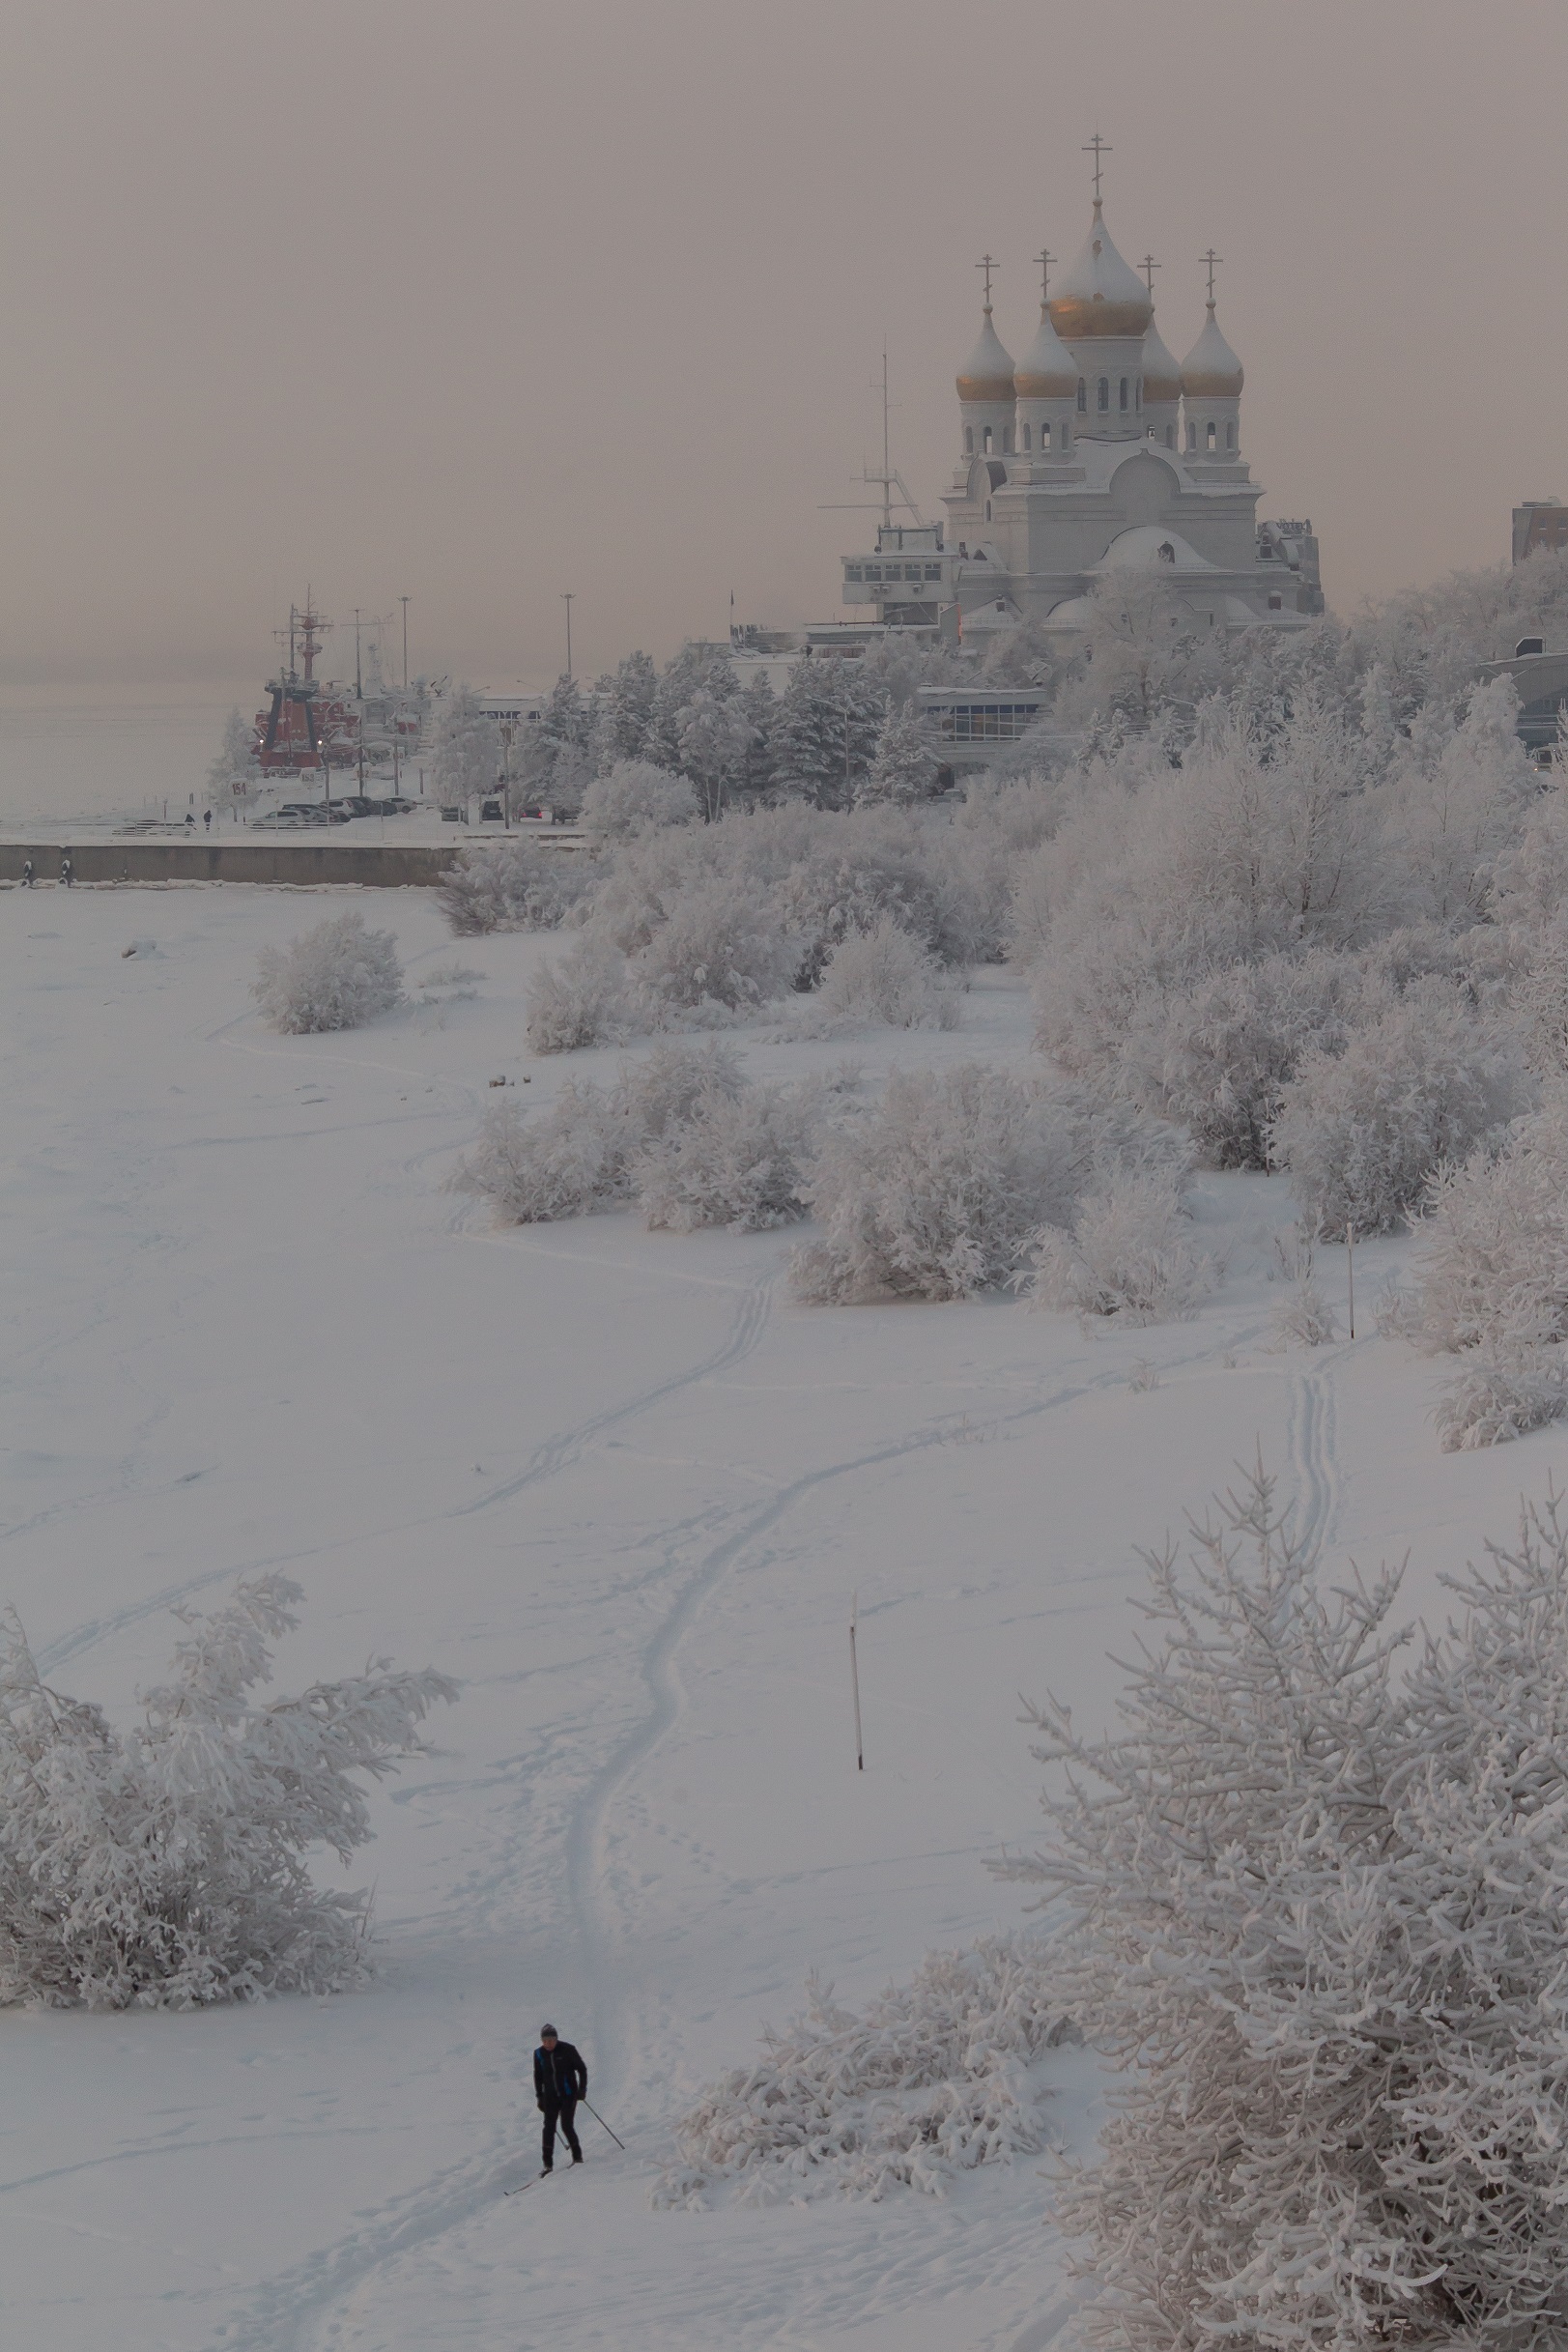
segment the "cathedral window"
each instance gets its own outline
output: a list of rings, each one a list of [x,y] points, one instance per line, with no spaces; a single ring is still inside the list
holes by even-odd
[[[1209,420],[1206,430],[1207,439],[1206,444],[1208,451],[1215,451],[1217,444],[1217,429],[1214,420]]]
[[[1141,375],[1135,381],[1135,406],[1138,413],[1142,412],[1143,394],[1143,387]]]
[[[992,427],[987,426],[983,429],[983,449],[985,454],[989,454],[993,451],[994,442]],[[1212,435],[1212,427],[1211,427],[1211,439]]]
[[[974,454],[974,433],[972,427],[965,427],[964,434],[964,445],[966,454]]]
[[[1031,448],[1031,427],[1026,421],[1021,428],[1021,446],[1026,451]]]
[[[1189,421],[1187,428],[1187,446],[1189,451],[1195,451],[1197,447],[1197,428],[1195,423]]]
[[[1042,451],[1051,449],[1053,441],[1053,433],[1051,423],[1047,421],[1041,424],[1041,447]]]
[[[1166,428],[1166,446],[1173,449],[1176,445],[1176,429],[1174,424],[1168,424]]]
[[[1003,454],[1012,454],[1013,446],[1012,430],[1012,426],[1005,426],[1003,430]]]
[[[1127,412],[1129,405],[1129,380],[1124,376],[1120,379],[1119,395],[1119,406],[1122,413]]]
[[[1109,411],[1109,378],[1101,376],[1098,381],[1097,397],[1098,412],[1103,414]]]
[[[992,520],[992,502],[988,499],[985,503],[985,518],[988,523]]]
[[[1080,378],[1077,385],[1076,406],[1079,413],[1087,413],[1087,387],[1084,379]]]

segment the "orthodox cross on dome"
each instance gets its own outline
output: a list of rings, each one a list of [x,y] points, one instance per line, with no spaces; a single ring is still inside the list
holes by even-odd
[[[1153,279],[1153,272],[1162,266],[1152,254],[1146,254],[1139,266],[1145,274],[1151,301],[1154,298]]]
[[[1048,301],[1048,278],[1050,266],[1058,257],[1051,255],[1047,248],[1042,248],[1041,253],[1034,258],[1042,269],[1042,308]]]
[[[987,253],[974,266],[984,272],[984,306],[988,315],[991,307],[991,284],[992,274],[996,265],[992,257]]]
[[[1097,130],[1092,139],[1080,152],[1093,153],[1095,158],[1093,175],[1096,206],[1101,201],[1101,154],[1113,152],[1109,142],[1104,142]]]
[[[1207,269],[1208,278],[1208,303],[1212,308],[1214,301],[1214,269],[1221,264],[1222,260],[1212,247],[1200,259]]]

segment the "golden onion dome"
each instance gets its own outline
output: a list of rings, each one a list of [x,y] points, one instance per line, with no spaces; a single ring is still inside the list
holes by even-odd
[[[1012,402],[1014,394],[1013,362],[993,328],[991,307],[988,301],[984,307],[983,328],[975,345],[956,380],[959,402],[970,403]]]
[[[1013,383],[1019,399],[1075,398],[1079,370],[1056,331],[1042,304],[1040,327],[1031,347],[1017,365]]]
[[[1185,397],[1200,399],[1240,397],[1244,384],[1243,366],[1218,328],[1213,300],[1207,304],[1207,321],[1200,336],[1181,365],[1181,387]]]
[[[1182,374],[1178,363],[1161,337],[1155,325],[1152,320],[1144,338],[1142,363],[1144,404],[1174,403],[1182,393]]]
[[[1058,335],[1067,343],[1095,338],[1143,336],[1153,317],[1153,302],[1145,283],[1116,249],[1103,223],[1100,199],[1096,198],[1090,234],[1083,247],[1065,273],[1047,306]]]

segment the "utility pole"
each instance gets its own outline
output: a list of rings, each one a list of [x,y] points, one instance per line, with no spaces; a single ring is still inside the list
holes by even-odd
[[[560,598],[565,607],[566,620],[566,675],[569,680],[573,674],[571,628],[571,607],[576,592],[564,592]]]
[[[411,600],[406,595],[399,598],[402,610],[403,648],[403,686],[406,692],[409,685],[408,646],[408,606]]]
[[[356,745],[357,749],[356,768],[359,795],[363,798],[365,782],[364,731],[364,707],[362,683],[361,638],[360,608],[354,608],[356,645]]]

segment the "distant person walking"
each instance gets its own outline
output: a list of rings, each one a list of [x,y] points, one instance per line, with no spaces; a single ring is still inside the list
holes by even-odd
[[[33,860],[30,856],[24,860],[20,878],[22,888],[30,888],[34,885],[35,872]]]
[[[583,2057],[573,2045],[559,2040],[552,2023],[541,2026],[540,2043],[534,2053],[533,2068],[537,2103],[543,2115],[542,2163],[544,2172],[553,2170],[556,2124],[570,2148],[573,2165],[583,2163],[583,2154],[575,2127],[575,2110],[578,2101],[585,2096],[588,2076]]]
[[[70,854],[65,854],[62,859],[60,877],[62,885],[68,889],[73,887],[73,866]]]
[[[210,832],[213,820],[213,812],[210,807],[204,811],[203,819],[204,827]]]

